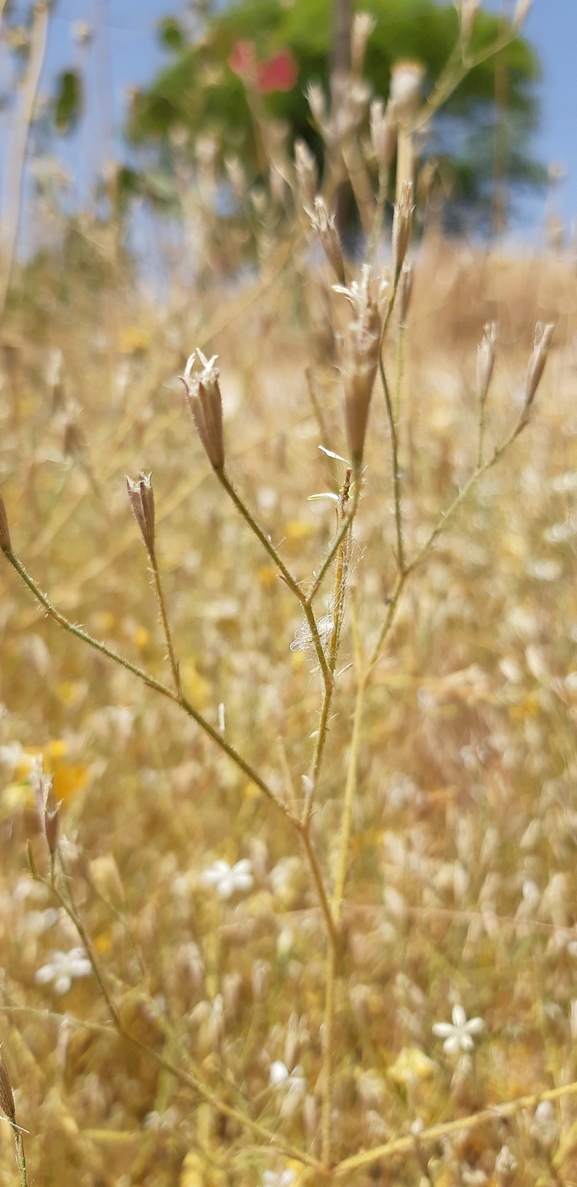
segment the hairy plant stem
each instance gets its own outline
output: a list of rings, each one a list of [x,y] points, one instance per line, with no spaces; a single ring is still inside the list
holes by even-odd
[[[323,646],[319,634],[311,603],[311,599],[305,595],[283,561],[278,552],[266,534],[256,521],[244,502],[230,482],[223,470],[214,470],[221,484],[248,525],[277,567],[285,583],[297,599],[303,610],[311,635],[326,687],[332,685],[332,676],[329,670]]]
[[[21,1187],[28,1187],[28,1182],[26,1158],[22,1133],[16,1125],[12,1125],[13,1132],[16,1150],[16,1159],[18,1167]]]
[[[329,641],[327,661],[332,678],[331,685],[325,688],[321,708],[314,753],[309,774],[310,781],[306,799],[303,821],[308,819],[312,806],[312,800],[320,772],[323,759],[334,686],[334,676],[344,612],[348,567],[350,554],[351,536],[350,530],[344,535],[337,552],[332,605],[333,611],[333,627]],[[337,523],[340,524],[346,516],[346,509],[350,495],[351,474],[348,470],[341,493]]]
[[[165,638],[171,670],[176,692],[181,699],[182,693],[178,661],[175,654],[160,575],[155,548],[149,554],[155,589],[159,610],[161,622]]]
[[[396,556],[398,569],[400,574],[404,573],[405,565],[400,486],[397,427],[381,351],[379,358],[379,368],[385,399],[391,439],[392,468],[395,524],[397,552]]]

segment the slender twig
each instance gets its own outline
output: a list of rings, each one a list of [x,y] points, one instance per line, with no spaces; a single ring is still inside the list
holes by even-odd
[[[157,599],[162,627],[164,633],[171,670],[176,692],[180,698],[182,694],[179,666],[176,657],[167,613],[166,606],[155,549],[153,548],[150,554],[150,560],[154,581],[155,591]]]
[[[24,78],[23,93],[10,146],[7,179],[6,214],[2,231],[2,259],[0,265],[0,319],[3,319],[14,263],[22,203],[23,177],[28,141],[46,50],[50,12],[49,0],[41,0],[34,7],[33,23],[31,32],[30,53]]]
[[[323,1059],[321,1131],[321,1157],[323,1165],[329,1172],[331,1165],[332,1127],[331,1123],[332,1103],[332,1087],[334,1056],[334,1036],[335,998],[337,963],[337,947],[335,943],[330,943],[327,956],[327,970],[325,990],[325,1002],[322,1055]]]
[[[394,508],[397,548],[397,562],[399,573],[403,573],[405,569],[404,547],[402,523],[402,515],[398,453],[398,443],[397,428],[387,379],[381,351],[379,358],[379,368],[385,399],[389,424],[391,440],[392,469],[393,483]]]
[[[343,520],[328,550],[324,560],[306,597],[305,604],[310,606],[318,593],[325,576],[333,561],[341,544],[353,522],[357,510],[360,493],[360,466],[353,475],[352,497],[349,511]]]
[[[51,618],[67,631],[109,659],[126,669],[152,689],[178,705],[183,709],[233,762],[266,796],[285,816],[289,815],[288,809],[258,773],[214,727],[194,707],[185,696],[174,692],[151,675],[88,634],[84,629],[72,623],[54,607],[12,551],[4,548],[6,558]]]
[[[322,912],[325,920],[330,941],[335,946],[339,937],[333,914],[316,854],[311,842],[310,833],[310,819],[303,822],[299,830],[307,853],[313,874]]]
[[[474,1114],[424,1129],[418,1134],[418,1145],[424,1145],[455,1133],[470,1130],[479,1126],[513,1116],[519,1111],[533,1109],[543,1102],[560,1100],[567,1096],[577,1096],[577,1081],[544,1092],[525,1096],[484,1109]],[[415,1149],[415,1135],[411,1134],[390,1141],[369,1151],[365,1151],[344,1160],[333,1169],[334,1178],[340,1178],[384,1158],[389,1158]]]
[[[392,626],[399,601],[408,577],[421,562],[438,537],[445,529],[449,521],[465,500],[474,486],[497,462],[529,423],[526,410],[524,409],[516,425],[502,443],[494,451],[491,457],[480,466],[476,467],[465,484],[439,518],[435,526],[416,554],[399,573],[390,597],[386,616],[369,660],[369,670],[375,666],[385,640]]]
[[[248,525],[277,567],[285,583],[297,599],[303,610],[311,635],[324,680],[326,685],[332,684],[332,677],[328,667],[324,649],[320,638],[316,621],[311,605],[311,599],[305,595],[285,564],[280,555],[266,534],[256,521],[244,502],[229,480],[223,470],[215,470],[221,484]]]
[[[337,552],[332,605],[333,625],[327,651],[327,661],[333,679],[335,671],[344,610],[351,539],[351,535],[349,531],[343,538]],[[306,820],[311,810],[313,796],[320,772],[323,758],[334,685],[334,678],[329,686],[325,687],[321,708],[314,753],[309,774],[309,786],[303,819]],[[346,509],[350,495],[351,471],[347,472],[340,499],[338,523],[346,516]]]

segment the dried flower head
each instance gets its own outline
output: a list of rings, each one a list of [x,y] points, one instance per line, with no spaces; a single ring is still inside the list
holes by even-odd
[[[11,1082],[8,1070],[3,1055],[0,1050],[0,1107],[13,1124],[15,1120],[15,1104]]]
[[[197,348],[189,357],[182,379],[185,386],[187,403],[191,412],[197,431],[210,463],[215,470],[222,470],[224,466],[224,448],[222,414],[222,399],[219,384],[219,370],[216,366],[216,354],[208,361],[201,350]]]
[[[370,107],[370,134],[371,146],[376,160],[379,173],[379,177],[389,168],[394,156],[396,144],[396,128],[388,108],[385,110],[382,99],[374,99]]]
[[[360,283],[355,282],[348,288],[334,285],[334,291],[346,296],[352,306],[353,313],[345,334],[341,369],[344,383],[346,428],[349,447],[355,465],[359,465],[362,460],[371,396],[378,365],[382,331],[384,294],[386,286],[381,280],[375,295],[370,266],[364,265]]]
[[[325,94],[319,84],[315,83],[309,83],[307,90],[307,100],[314,120],[321,132],[326,122],[327,114]]]
[[[414,187],[412,181],[403,181],[399,200],[394,209],[392,236],[393,271],[396,280],[398,279],[410,241],[414,206]]]
[[[317,195],[314,200],[314,209],[308,211],[312,226],[318,236],[326,256],[340,284],[344,284],[345,277],[342,250],[339,233],[336,227],[335,217],[329,213],[323,198]]]
[[[395,109],[401,118],[405,118],[415,110],[420,100],[425,68],[419,61],[401,60],[393,64],[391,69],[390,98],[395,105]]]
[[[537,322],[535,329],[533,350],[529,360],[525,381],[525,408],[529,409],[533,401],[543,374],[546,361],[550,348],[553,334],[555,327],[554,323],[545,323]]]
[[[495,359],[495,351],[497,335],[497,327],[495,322],[485,324],[483,337],[477,348],[476,382],[478,398],[481,404],[485,403],[491,381]]]
[[[362,68],[368,41],[376,26],[376,21],[368,12],[358,12],[353,17],[351,37],[351,62],[353,73],[360,74]]]
[[[318,186],[318,171],[315,157],[304,140],[297,139],[294,146],[295,156],[295,167],[297,178],[299,196],[303,207],[314,207],[315,198]]]
[[[135,480],[126,477],[126,482],[129,501],[136,520],[140,529],[145,545],[150,556],[154,554],[155,536],[155,513],[154,494],[150,476],[141,472]]]
[[[12,553],[8,521],[5,505],[1,493],[0,494],[0,549],[5,553]]]

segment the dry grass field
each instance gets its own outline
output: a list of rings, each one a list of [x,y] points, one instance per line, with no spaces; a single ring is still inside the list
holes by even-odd
[[[577,528],[577,283],[571,262],[557,257],[508,258],[446,243],[431,233],[420,248],[405,332],[392,317],[383,352],[395,400],[403,542],[409,564],[477,467],[476,352],[486,321],[497,322],[496,365],[486,404],[485,459],[519,422],[535,321],[557,323],[552,346],[526,429],[472,488],[406,580],[385,645],[366,674],[398,581],[390,426],[377,376],[338,611],[342,623],[322,768],[313,784],[310,773],[323,698],[323,677],[298,600],[209,467],[177,379],[196,346],[220,360],[227,475],[302,589],[309,590],[332,538],[346,466],[317,447],[347,457],[340,374],[311,321],[287,254],[274,256],[263,281],[181,297],[160,310],[131,298],[128,286],[61,292],[41,279],[13,305],[5,332],[0,400],[0,481],[14,553],[59,613],[170,690],[173,685],[146,552],[127,497],[125,477],[152,472],[156,510],[156,554],[184,698],[216,734],[211,738],[179,704],[57,626],[0,556],[0,836],[1,1036],[32,1183],[92,1187],[288,1187],[295,1184],[546,1185],[577,1182],[577,766],[577,588],[575,580]],[[59,803],[59,840],[50,849],[38,810],[39,755]],[[333,563],[314,604],[325,658],[334,642]],[[0,1123],[0,1185],[19,1182],[11,1126]],[[267,792],[221,748],[232,745]],[[332,319],[342,317],[343,299],[332,293]]]

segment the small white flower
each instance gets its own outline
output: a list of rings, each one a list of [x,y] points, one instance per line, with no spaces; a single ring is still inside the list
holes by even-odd
[[[204,885],[215,888],[218,896],[224,899],[229,899],[237,891],[249,890],[253,887],[252,864],[249,859],[242,859],[232,867],[224,860],[216,860],[211,867],[202,874],[202,881]]]
[[[452,1023],[437,1023],[433,1025],[432,1030],[435,1035],[444,1039],[443,1048],[447,1053],[457,1054],[461,1051],[468,1052],[474,1050],[474,1041],[473,1036],[480,1034],[485,1028],[484,1020],[478,1017],[467,1020],[465,1011],[461,1005],[457,1004],[452,1009]]]
[[[270,1070],[270,1082],[272,1086],[277,1087],[285,1083],[289,1078],[290,1074],[285,1064],[282,1061],[278,1060],[272,1063]]]
[[[56,951],[52,953],[51,961],[37,971],[35,979],[37,984],[45,984],[53,982],[54,990],[58,995],[63,995],[70,989],[73,979],[88,976],[91,971],[91,965],[82,947],[76,947],[67,952]]]
[[[262,1183],[263,1187],[291,1187],[295,1179],[295,1172],[292,1168],[288,1168],[281,1172],[265,1171],[262,1178]]]

